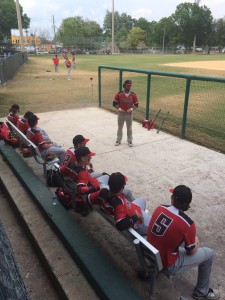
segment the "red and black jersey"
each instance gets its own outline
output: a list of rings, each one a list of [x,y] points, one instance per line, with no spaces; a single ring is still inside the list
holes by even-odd
[[[45,142],[42,135],[40,131],[36,129],[29,128],[27,131],[27,135],[28,139],[32,142],[37,146],[38,146],[39,150],[41,151],[45,150],[42,147],[42,146]]]
[[[66,62],[67,63],[65,63],[67,68],[71,68],[71,63],[68,59]]]
[[[30,126],[29,127],[28,121],[22,118],[20,119],[18,119],[17,126],[17,127],[22,133],[26,135],[27,131],[28,130]]]
[[[113,213],[116,224],[120,222],[122,220],[127,217],[132,218],[135,216],[135,223],[137,220],[136,216],[136,212],[137,212],[142,215],[142,211],[140,207],[131,202],[130,202],[125,198],[124,194],[120,194],[122,195],[114,197],[109,201],[110,204],[113,208]],[[133,227],[133,224],[130,225]]]
[[[137,212],[142,215],[142,211],[140,207],[131,202],[130,202],[125,198],[124,194],[110,198],[110,191],[104,188],[102,190],[92,194],[88,195],[88,199],[89,203],[93,205],[96,204],[101,206],[104,210],[106,212],[113,216],[118,230],[122,230],[127,229],[131,227],[135,228],[136,222],[138,221]],[[103,191],[104,189],[104,196],[101,196],[101,195]]]
[[[17,123],[19,119],[19,115],[10,113],[7,118],[8,120],[16,126],[17,126]]]
[[[64,165],[70,168],[70,169],[74,169],[77,165],[77,161],[75,153],[75,151],[74,147],[70,147],[72,148],[67,149],[65,153],[63,158],[62,165]]]
[[[149,226],[148,230],[147,239],[155,248],[159,250],[164,269],[174,264],[179,256],[179,247],[184,241],[184,246],[187,251],[191,250],[195,247],[196,229],[195,223],[183,212],[179,211],[178,209],[173,206],[165,205],[157,207],[155,211],[152,216]]]
[[[120,106],[118,107],[126,111],[134,106],[138,106],[139,101],[135,93],[131,92],[127,94],[124,93],[124,91],[117,93],[114,98],[113,105],[114,106]]]
[[[76,180],[77,186],[78,194],[82,195],[86,195],[100,189],[100,185],[99,181],[95,178],[91,176],[87,169],[80,166],[76,166],[75,170],[77,174]]]

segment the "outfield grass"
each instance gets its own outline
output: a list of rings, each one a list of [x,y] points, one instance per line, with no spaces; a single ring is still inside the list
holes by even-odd
[[[59,56],[60,60],[59,73],[55,73],[52,61],[51,62],[52,55],[40,56],[29,56],[28,63],[20,68],[12,81],[5,87],[0,89],[0,117],[6,116],[9,108],[13,103],[18,103],[21,107],[21,114],[28,110],[30,110],[36,113],[57,110],[71,109],[82,106],[98,104],[98,76],[97,71],[99,65],[145,70],[151,70],[165,72],[199,75],[214,77],[225,77],[225,71],[197,68],[170,66],[164,64],[201,61],[221,61],[225,60],[225,54],[215,55],[198,54],[198,55],[81,55],[76,56],[77,69],[71,72],[72,80],[68,81],[62,56]],[[225,146],[221,148],[223,143],[225,128],[224,114],[225,110],[224,100],[223,102],[225,92],[220,84],[216,87],[211,84],[206,84],[200,85],[196,83],[192,85],[192,90],[194,97],[190,98],[189,115],[187,133],[187,137],[195,141],[219,150],[225,152]],[[174,134],[180,135],[181,129],[181,123],[183,108],[185,85],[186,83],[184,79],[152,76],[151,103],[151,117],[161,108],[163,117],[170,110],[169,119],[165,124],[167,129]],[[118,82],[119,76],[118,71],[102,71],[103,95],[103,106],[110,109],[114,94],[118,91]],[[134,84],[133,88],[140,99],[140,106],[139,113],[136,113],[136,118],[140,121],[145,118],[146,94],[146,75],[125,72],[124,78],[131,78]],[[203,142],[199,136],[199,132],[202,132]],[[202,123],[204,125],[201,130]]]

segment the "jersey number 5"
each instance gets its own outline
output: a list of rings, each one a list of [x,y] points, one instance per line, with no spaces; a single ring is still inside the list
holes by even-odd
[[[156,220],[152,228],[152,232],[156,235],[159,236],[163,236],[166,231],[172,222],[172,219],[168,217],[168,216],[163,213],[162,212]]]

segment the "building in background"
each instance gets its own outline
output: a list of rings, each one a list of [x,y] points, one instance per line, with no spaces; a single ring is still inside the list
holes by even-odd
[[[24,47],[28,52],[32,51],[41,50],[50,51],[52,48],[52,44],[48,43],[49,44],[43,44],[42,41],[41,37],[32,35],[28,36],[25,36],[23,37],[24,41]],[[16,50],[20,50],[21,48],[20,36],[14,35],[11,36],[12,44]]]

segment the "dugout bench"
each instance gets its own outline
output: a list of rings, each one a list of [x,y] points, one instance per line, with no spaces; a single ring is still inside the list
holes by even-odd
[[[132,228],[126,229],[128,230],[119,231],[116,227],[114,219],[111,215],[107,213],[99,206],[95,205],[94,207],[97,212],[109,223],[124,237],[134,246],[136,251],[139,263],[141,267],[141,271],[139,273],[141,277],[145,279],[150,278],[150,295],[151,299],[155,299],[156,295],[157,274],[163,269],[162,263],[159,251],[153,246],[142,236],[136,231]]]
[[[35,160],[37,163],[42,165],[43,167],[44,175],[46,179],[47,176],[47,166],[51,166],[59,162],[59,159],[57,157],[53,159],[49,160],[45,160],[42,156],[37,146],[28,139],[13,123],[8,120],[6,120],[6,122],[12,133],[13,134],[19,139],[19,145],[20,149],[22,149],[24,144],[29,150],[32,157],[33,156]]]

